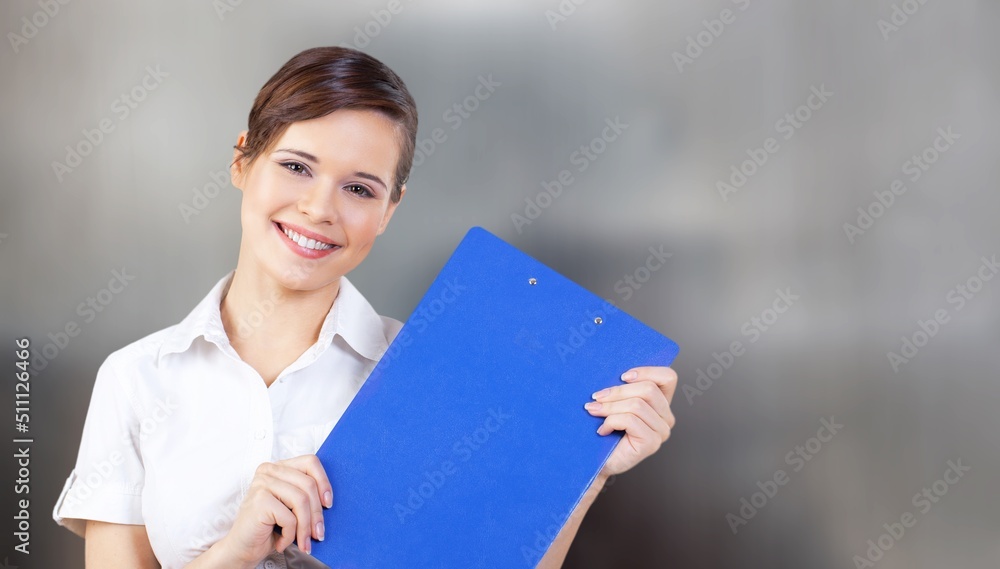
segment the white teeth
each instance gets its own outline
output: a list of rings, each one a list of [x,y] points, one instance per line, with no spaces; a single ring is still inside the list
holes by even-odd
[[[333,248],[334,245],[317,241],[313,239],[307,238],[287,228],[281,227],[288,238],[302,247],[315,250],[324,250]]]

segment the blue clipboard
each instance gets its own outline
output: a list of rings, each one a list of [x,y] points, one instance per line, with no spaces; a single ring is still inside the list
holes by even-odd
[[[638,365],[670,365],[679,350],[674,342],[480,227],[474,227],[466,234],[317,453],[333,486],[333,507],[325,511],[326,541],[313,543],[313,556],[334,569],[535,567],[620,440],[621,431],[603,437],[595,433],[604,418],[591,416],[583,406],[599,388],[622,384],[620,374]]]

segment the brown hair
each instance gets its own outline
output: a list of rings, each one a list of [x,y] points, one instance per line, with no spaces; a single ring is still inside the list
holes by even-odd
[[[390,198],[394,204],[401,198],[401,186],[406,182],[412,165],[418,121],[416,104],[400,77],[387,66],[375,58],[357,50],[341,47],[317,47],[304,50],[290,59],[261,88],[249,113],[247,138],[243,146],[234,146],[240,153],[240,160],[250,165],[281,136],[291,123],[322,117],[339,109],[364,109],[378,111],[397,123],[401,153],[394,175]]]

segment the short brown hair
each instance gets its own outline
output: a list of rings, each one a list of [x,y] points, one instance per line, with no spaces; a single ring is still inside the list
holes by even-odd
[[[418,120],[415,102],[401,78],[387,66],[372,56],[350,48],[340,47],[314,47],[298,53],[282,66],[261,88],[249,113],[247,138],[243,146],[234,146],[240,153],[240,160],[250,165],[281,136],[291,123],[322,117],[339,109],[365,109],[379,112],[396,122],[401,151],[389,199],[394,203],[400,200],[402,186],[407,180],[413,161]]]

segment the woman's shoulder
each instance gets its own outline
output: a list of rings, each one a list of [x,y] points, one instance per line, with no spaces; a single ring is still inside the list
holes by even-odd
[[[114,366],[125,366],[133,370],[137,368],[150,369],[159,366],[161,360],[166,354],[184,352],[198,335],[215,336],[224,334],[218,308],[222,295],[222,291],[235,272],[229,270],[211,289],[182,320],[166,327],[149,333],[111,353],[105,363]]]
[[[175,324],[152,332],[109,353],[101,367],[114,368],[118,370],[127,369],[145,368],[154,365],[164,343],[180,324]]]

